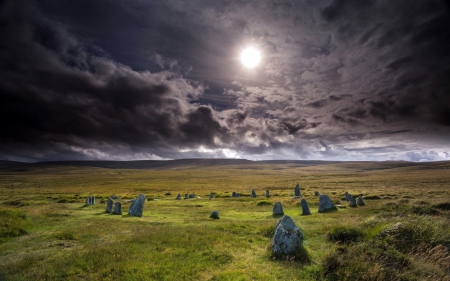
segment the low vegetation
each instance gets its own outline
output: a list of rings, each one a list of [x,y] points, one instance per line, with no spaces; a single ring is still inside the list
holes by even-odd
[[[322,165],[266,164],[254,163],[244,167],[228,165],[170,167],[170,169],[119,169],[76,166],[51,166],[0,169],[0,280],[450,280],[450,163],[435,163],[410,165],[390,163],[326,163]],[[291,217],[304,234],[304,244],[295,258],[274,259],[269,248],[278,218],[271,217],[274,202],[281,202],[285,213]],[[361,194],[366,201],[366,206],[339,209],[335,212],[317,213],[318,197],[314,196],[315,191],[328,194],[332,201],[348,207],[348,202],[341,200],[346,190],[352,195]],[[140,193],[147,194],[143,218],[126,216],[130,201]],[[124,216],[105,214],[106,199],[112,195],[119,195]],[[298,182],[312,212],[311,216],[301,216],[300,199],[293,199],[294,187]],[[175,200],[177,193],[194,193],[201,198]],[[96,196],[96,205],[84,206],[86,196]],[[208,219],[212,210],[219,210],[220,220]],[[258,198],[249,197],[252,188],[256,190]],[[233,191],[247,196],[231,198]],[[271,198],[264,198],[266,188],[270,190]],[[211,190],[215,195],[215,199],[208,200]]]

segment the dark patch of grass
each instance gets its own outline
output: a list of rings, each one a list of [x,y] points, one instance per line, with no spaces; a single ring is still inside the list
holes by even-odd
[[[365,195],[364,200],[381,200],[382,198],[380,196],[376,195],[372,195],[368,196],[366,196]]]
[[[260,229],[258,233],[263,236],[269,238],[273,238],[276,227],[276,225],[270,225],[265,227],[264,227]]]
[[[263,206],[272,205],[272,202],[271,202],[267,200],[262,200],[260,201],[259,201],[255,204],[258,206]]]
[[[331,229],[331,230],[327,232],[327,239],[332,242],[348,243],[355,242],[362,239],[364,235],[362,231],[358,228],[350,226],[336,226]]]
[[[61,240],[75,240],[75,241],[79,239],[77,235],[74,232],[70,231],[62,231],[64,232],[60,232],[54,235],[55,238]]]
[[[444,211],[450,210],[450,202],[446,202],[442,203],[434,204],[432,207],[442,210],[446,210]]]
[[[439,214],[439,211],[429,206],[411,206],[411,212],[418,215],[435,215]]]
[[[296,250],[294,254],[285,256],[280,256],[272,254],[271,257],[274,260],[288,261],[292,261],[304,264],[310,264],[311,262],[311,258],[307,250],[303,246],[299,246]]]

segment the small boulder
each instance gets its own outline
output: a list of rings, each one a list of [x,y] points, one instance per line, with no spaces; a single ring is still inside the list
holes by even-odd
[[[306,199],[303,198],[300,203],[302,208],[302,215],[311,215],[311,213],[307,203]]]
[[[115,202],[114,209],[112,213],[113,214],[122,215],[121,206],[121,202]]]
[[[191,194],[189,194],[189,198],[196,198],[195,194],[193,193]]]
[[[252,192],[251,196],[254,198],[258,197],[257,196],[255,190],[252,190]]]
[[[266,190],[266,198],[270,198],[270,194],[269,190]]]
[[[144,206],[145,200],[145,195],[143,194],[139,194],[135,200],[133,200],[128,212],[128,215],[133,216],[142,217],[143,213]]]
[[[318,210],[319,214],[321,212],[337,210],[336,206],[335,205],[331,200],[328,195],[324,194],[321,194],[319,197],[319,206]]]
[[[185,194],[184,200],[185,199],[189,199],[189,194]]]
[[[219,219],[219,212],[217,211],[213,211],[210,215],[209,219],[210,218],[215,219]]]
[[[109,198],[108,199],[106,205],[106,211],[107,213],[111,213],[113,208],[114,201],[111,197]]]
[[[365,204],[363,200],[362,195],[359,195],[359,196],[357,200],[357,204],[360,206],[365,206]]]
[[[284,212],[282,206],[280,202],[276,202],[273,208],[273,216],[283,216],[284,214]]]
[[[283,258],[291,256],[295,256],[298,252],[299,248],[303,247],[303,242],[304,238],[302,233],[300,229],[298,228],[290,217],[285,215],[279,221],[277,225],[275,230],[274,235],[271,246],[272,252],[274,256]]]
[[[232,197],[238,197],[236,196],[237,194],[237,193],[233,191],[232,193]]]
[[[214,196],[213,192],[210,192],[209,199],[213,199],[214,197]]]
[[[119,196],[115,195],[114,195],[109,198],[112,198],[114,200],[116,200],[120,198]]]
[[[176,200],[181,200],[181,194],[179,194],[176,196]]]
[[[315,191],[315,194],[313,194],[317,197],[320,195],[318,191]]]
[[[351,194],[350,196],[348,192],[345,192],[345,197],[347,202],[351,201],[350,200]]]

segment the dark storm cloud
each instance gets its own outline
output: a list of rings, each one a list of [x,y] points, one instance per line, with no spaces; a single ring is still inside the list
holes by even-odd
[[[96,53],[102,54],[101,50],[93,52],[86,46],[59,24],[41,17],[35,7],[26,5],[22,7],[9,3],[2,12],[0,34],[3,39],[1,45],[2,50],[0,76],[1,103],[0,108],[2,152],[5,155],[49,150],[73,152],[87,147],[95,148],[106,143],[132,147],[136,150],[159,147],[191,147],[199,145],[214,147],[216,139],[226,143],[227,129],[218,123],[209,107],[190,105],[188,101],[199,96],[204,91],[201,83],[184,79],[173,73],[167,72],[151,73],[147,71],[137,72],[128,67]]]
[[[35,2],[10,0],[1,9],[0,71],[2,156],[24,159],[130,159],[204,157],[236,157],[266,159],[410,160],[415,161],[448,159],[450,128],[450,34],[450,10],[447,0],[389,0],[245,1],[168,0],[164,1],[67,0],[55,1],[39,0]],[[250,44],[262,52],[262,63],[255,69],[245,69],[239,62],[240,52]]]

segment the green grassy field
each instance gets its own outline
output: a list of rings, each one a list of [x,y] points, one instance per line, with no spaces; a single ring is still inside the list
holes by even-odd
[[[63,165],[56,163],[4,166],[0,170],[0,280],[450,280],[450,163],[360,162],[280,162],[186,161],[172,165],[132,168],[122,165],[108,168],[104,165]],[[305,235],[304,247],[310,259],[309,263],[292,260],[277,260],[271,257],[270,244],[278,218],[271,217],[274,202],[282,202],[285,213],[292,218]],[[317,213],[318,200],[313,191],[328,194],[334,202],[346,206],[344,192],[365,197],[366,206],[355,208],[346,207],[331,213]],[[126,200],[134,198],[142,192],[147,197],[142,218],[126,216],[129,204]],[[111,195],[121,196],[123,216],[104,213],[106,200]],[[312,216],[301,216],[300,199],[292,199],[294,188],[298,182],[312,212]],[[178,194],[194,193],[202,198],[176,201],[174,197]],[[86,196],[96,196],[97,205],[84,206]],[[219,210],[220,220],[208,219],[213,210]],[[239,192],[244,196],[238,198],[231,198],[232,191]],[[252,188],[259,194],[257,198],[250,198]],[[265,199],[265,189],[270,189],[272,197]],[[211,190],[217,196],[212,200],[207,199]]]

